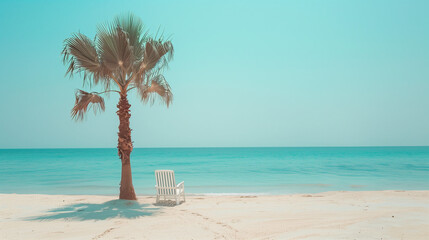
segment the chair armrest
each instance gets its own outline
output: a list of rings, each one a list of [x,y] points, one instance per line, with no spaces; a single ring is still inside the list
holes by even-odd
[[[177,183],[177,188],[184,188],[184,181],[180,182],[178,185]]]

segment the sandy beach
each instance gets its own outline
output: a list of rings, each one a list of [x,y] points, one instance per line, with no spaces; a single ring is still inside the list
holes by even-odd
[[[154,205],[155,197],[140,196],[137,203],[117,200],[115,196],[65,195],[36,195],[0,194],[0,239],[426,239],[429,234],[429,191],[372,191],[370,192],[330,192],[315,194],[303,194],[272,196],[188,196],[186,202],[174,207]]]

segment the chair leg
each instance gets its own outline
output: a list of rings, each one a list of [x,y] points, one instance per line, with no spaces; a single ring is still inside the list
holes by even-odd
[[[156,203],[160,202],[159,201],[159,195],[157,195],[156,198]]]

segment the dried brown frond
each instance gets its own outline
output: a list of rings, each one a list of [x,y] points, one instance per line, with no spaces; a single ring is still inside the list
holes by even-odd
[[[99,111],[104,111],[105,109],[105,103],[103,98],[97,94],[95,93],[89,93],[81,90],[77,90],[75,95],[76,99],[75,101],[75,105],[72,110],[71,113],[72,118],[76,120],[83,120],[84,116],[84,115],[88,110],[92,108],[96,114]]]
[[[171,89],[168,83],[162,75],[158,75],[151,77],[148,82],[150,83],[138,86],[137,87],[140,97],[141,95],[141,100],[145,103],[150,102],[150,104],[154,104],[156,97],[160,97],[167,106],[167,107],[171,104],[173,97],[173,93],[172,95]]]

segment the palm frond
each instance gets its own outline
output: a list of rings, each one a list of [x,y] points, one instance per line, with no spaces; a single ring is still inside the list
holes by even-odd
[[[64,47],[62,51],[63,59],[63,64],[68,65],[68,69],[66,75],[72,76],[74,72],[75,73],[83,73],[84,83],[86,79],[91,78],[96,85],[100,80],[105,80],[103,73],[103,67],[101,63],[95,46],[92,40],[91,40],[86,36],[79,33],[75,33],[69,38],[64,41]]]
[[[75,105],[72,110],[71,113],[72,118],[76,120],[83,120],[85,114],[91,107],[96,114],[99,110],[100,112],[105,110],[105,103],[103,98],[97,94],[95,93],[89,93],[81,90],[77,90],[75,96],[76,100],[75,101]]]
[[[172,44],[170,41],[162,42],[161,40],[157,40],[149,39],[146,43],[144,51],[143,60],[141,66],[144,70],[144,71],[148,71],[152,69],[156,66],[159,68],[165,67],[172,58],[174,53],[174,49]]]
[[[154,104],[156,97],[161,98],[161,99],[167,106],[167,107],[171,104],[173,97],[173,93],[172,95],[171,89],[168,83],[165,79],[164,76],[159,74],[152,77],[146,81],[150,84],[138,85],[136,85],[137,88],[142,101],[145,103],[150,102],[150,104]]]
[[[97,44],[103,64],[113,73],[117,73],[121,71],[129,72],[131,66],[133,65],[134,57],[130,43],[126,34],[119,26],[111,25],[100,25],[97,30]]]
[[[139,63],[135,65],[134,76],[134,81],[137,86],[150,83],[151,82],[145,81],[148,77],[155,76],[161,74],[164,68],[168,66],[168,62],[173,58],[174,50],[172,43],[170,41],[162,42],[162,36],[158,40],[148,39],[145,45],[144,51],[143,58]]]
[[[132,46],[134,57],[137,61],[143,58],[143,43],[147,40],[148,36],[148,32],[144,30],[144,25],[140,18],[138,18],[131,13],[116,17],[114,21],[115,25],[120,27],[127,35],[129,42],[130,46]]]

